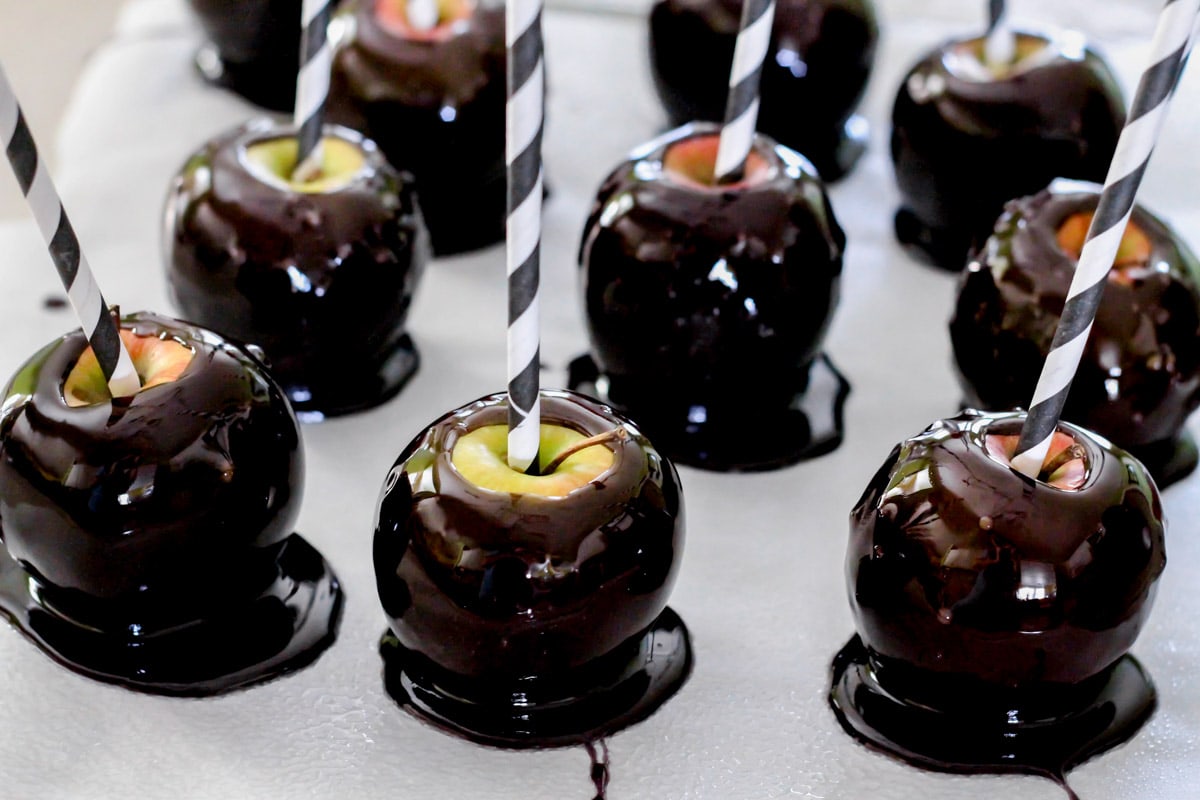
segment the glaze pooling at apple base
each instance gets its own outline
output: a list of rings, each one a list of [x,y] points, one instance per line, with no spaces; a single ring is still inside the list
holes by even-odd
[[[1130,739],[1153,713],[1158,701],[1148,675],[1134,657],[1125,654],[1109,669],[1079,687],[1057,688],[1038,697],[1019,692],[996,696],[994,687],[963,681],[952,684],[926,685],[925,689],[969,697],[991,693],[990,703],[943,707],[926,705],[895,692],[896,680],[884,683],[857,635],[838,654],[833,662],[830,702],[840,723],[851,736],[920,767],[939,771],[969,773],[1019,773],[1040,775],[1058,782],[1072,800],[1078,799],[1066,780],[1067,770]],[[919,675],[912,685],[933,679]]]
[[[865,88],[873,63],[879,27],[871,0],[780,0],[777,4],[770,45],[763,68],[758,129],[806,156],[826,181],[838,180],[854,165],[867,143],[866,121],[860,117],[850,118]],[[736,0],[659,0],[650,11],[650,55],[655,87],[673,125],[681,125],[695,120],[722,121],[742,4]]]
[[[361,0],[346,12],[345,19],[353,21],[351,35],[338,48],[334,61],[327,112],[331,120],[363,132],[377,142],[392,165],[415,174],[422,208],[437,255],[450,255],[486,246],[503,240],[506,209],[504,141],[505,133],[505,52],[503,7],[477,5],[470,14],[449,26],[445,36],[416,38],[399,35],[380,22],[375,0]]]
[[[463,680],[436,667],[428,659],[400,645],[394,633],[385,634],[380,643],[386,691],[400,705],[424,721],[450,733],[484,745],[517,749],[583,745],[590,748],[599,740],[648,717],[680,687],[693,666],[689,634],[680,617],[668,607],[641,634],[621,644],[613,651],[565,675],[511,682]],[[608,779],[608,764],[594,764],[591,775],[599,800],[603,800]]]
[[[707,123],[683,127],[645,146],[608,176],[601,188],[584,231],[580,255],[589,338],[603,398],[637,419],[660,448],[678,462],[716,469],[765,469],[832,450],[841,440],[841,406],[849,387],[833,367],[817,358],[838,297],[845,239],[819,179],[801,156],[759,135],[754,153],[767,165],[755,180],[735,188],[700,186],[673,177],[662,164],[670,148],[716,137],[716,127]],[[752,418],[774,433],[768,437],[746,437],[744,423]],[[813,383],[817,384],[820,409],[805,406]],[[814,436],[815,429],[837,431],[832,437]]]
[[[560,498],[518,495],[483,489],[467,482],[450,462],[455,438],[482,425],[505,424],[508,411],[501,394],[485,398],[440,418],[406,448],[389,475],[379,505],[374,543],[377,589],[392,631],[384,638],[385,681],[396,700],[419,716],[473,740],[512,747],[552,746],[584,742],[645,717],[675,691],[691,669],[687,630],[665,603],[678,569],[684,531],[682,497],[676,471],[631,424],[590,400],[563,392],[542,392],[542,421],[594,435],[625,424],[630,438],[607,445],[614,450],[614,465],[591,483]]]
[[[1184,429],[1187,418],[1200,402],[1200,264],[1185,243],[1158,218],[1137,206],[1131,222],[1147,236],[1151,248],[1146,263],[1114,270],[1106,284],[1097,315],[1063,411],[1064,418],[1093,430],[1140,457],[1161,488],[1189,473],[1196,465],[1195,446]],[[1071,215],[1096,210],[1098,187],[1061,181],[1039,194],[1010,202],[983,248],[963,274],[950,331],[960,383],[970,406],[1001,410],[1029,403],[1055,333],[1076,261],[1059,246],[1056,232]]]
[[[938,266],[955,271],[962,269],[972,246],[983,242],[1007,200],[1040,191],[1057,177],[1103,182],[1124,118],[1124,108],[1116,78],[1101,58],[1072,33],[1054,39],[1022,33],[1017,44],[1027,48],[1039,41],[1056,54],[1051,58],[1030,57],[1027,66],[988,80],[957,68],[959,51],[981,48],[981,39],[954,40],[927,54],[908,72],[895,100],[892,113],[891,155],[902,199],[895,226],[898,239]]]
[[[301,3],[272,0],[188,0],[209,38],[196,57],[196,65],[203,76],[214,84],[230,89],[256,104],[275,111],[291,111],[295,102],[296,79],[299,61]]]
[[[291,130],[260,119],[209,142],[189,160],[173,184],[167,200],[166,247],[168,286],[180,313],[229,337],[260,346],[297,412],[306,420],[364,409],[386,401],[399,391],[417,369],[418,356],[404,326],[428,257],[428,238],[417,205],[411,180],[393,170],[370,141],[347,129],[327,126],[325,135],[344,140],[362,151],[366,165],[342,185],[320,193],[291,191],[282,180],[265,180],[246,158],[248,146],[294,134]]]
[[[334,640],[342,599],[337,580],[319,554],[291,530],[302,493],[303,455],[296,421],[280,389],[251,354],[200,327],[145,313],[128,317],[122,324],[139,335],[170,337],[197,353],[178,379],[117,400],[77,407],[68,406],[63,396],[64,379],[88,343],[78,330],[51,344],[27,362],[8,385],[0,430],[0,610],[51,656],[82,673],[152,693],[209,695],[306,665]]]
[[[861,641],[852,641],[835,662],[831,700],[843,725],[857,737],[923,766],[956,771],[1021,771],[1061,775],[1068,767],[1131,736],[1150,713],[1156,695],[1146,675],[1127,653],[1149,613],[1165,559],[1161,503],[1154,483],[1137,459],[1080,428],[1061,426],[1083,449],[1087,475],[1079,490],[1062,490],[1022,475],[986,453],[986,435],[1019,433],[1022,415],[968,413],[940,422],[898,446],[872,480],[852,513],[846,566],[851,605]]]

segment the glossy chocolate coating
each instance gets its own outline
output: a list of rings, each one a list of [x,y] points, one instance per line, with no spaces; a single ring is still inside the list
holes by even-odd
[[[277,111],[290,111],[294,105],[300,43],[301,0],[188,0],[198,17],[211,44],[205,46],[197,57],[197,65],[206,77],[259,105]]]
[[[985,452],[986,433],[1017,434],[1024,415],[968,413],[940,422],[898,446],[870,482],[852,514],[846,565],[852,611],[880,683],[895,695],[935,707],[992,704],[991,694],[1014,690],[1070,699],[1073,688],[1102,673],[1128,651],[1150,611],[1156,582],[1165,565],[1162,510],[1157,488],[1138,460],[1078,427],[1062,426],[1084,448],[1088,474],[1080,490],[1062,490],[1022,475]]]
[[[1184,242],[1160,220],[1138,206],[1131,218],[1152,243],[1147,265],[1113,269],[1105,286],[1097,315],[1063,411],[1064,418],[1088,428],[1128,449],[1137,450],[1174,439],[1200,401],[1200,264]],[[977,259],[964,272],[950,330],[960,381],[970,406],[992,409],[1010,409],[1029,402],[1056,330],[1075,267],[1075,260],[1060,248],[1056,238],[1059,227],[1074,213],[1095,211],[1098,187],[1063,182],[1036,195],[1009,202]]]
[[[818,353],[837,301],[845,237],[832,212],[822,184],[801,156],[759,135],[754,150],[767,164],[766,174],[747,185],[718,188],[685,183],[663,168],[663,156],[673,144],[715,133],[715,126],[703,124],[679,129],[646,146],[608,176],[600,190],[584,231],[580,257],[587,319],[593,358],[608,382],[608,396],[640,420],[676,406],[687,421],[690,408],[703,407],[706,420],[725,418],[738,423],[712,431],[715,439],[702,449],[722,451],[717,468],[755,468],[793,461],[781,454],[749,457],[744,421],[792,407],[808,386],[810,366]],[[673,435],[650,426],[655,441],[670,441]]]
[[[1081,428],[1060,425],[1082,449],[1087,474],[1077,491],[1061,489],[1022,475],[986,452],[988,434],[1017,435],[1024,415],[967,411],[899,444],[870,482],[852,514],[846,565],[851,604],[860,633],[834,658],[830,702],[839,721],[852,736],[921,767],[954,772],[1018,772],[1052,777],[1075,799],[1064,778],[1067,769],[1130,738],[1153,712],[1157,696],[1147,674],[1128,652],[1150,610],[1156,582],[1165,565],[1162,511],[1155,483],[1135,458]]]
[[[627,639],[611,651],[577,669],[523,679],[518,682],[483,681],[451,675],[420,654],[403,647],[390,631],[381,639],[380,650],[384,660],[385,689],[397,703],[423,721],[480,744],[517,749],[583,745],[590,747],[605,737],[645,719],[674,694],[691,673],[692,661],[690,638],[682,621],[669,606],[642,632]],[[598,781],[594,763],[592,776],[600,793],[595,800],[603,800],[603,781]]]
[[[312,416],[339,414],[376,405],[396,394],[415,368],[415,353],[403,329],[416,287],[428,258],[427,240],[410,181],[393,170],[369,141],[346,129],[327,126],[325,133],[355,143],[365,155],[365,168],[340,189],[305,194],[263,179],[248,167],[244,149],[252,143],[290,134],[262,119],[208,143],[189,159],[169,191],[166,207],[167,277],[172,298],[184,316],[233,338],[263,347],[274,374],[299,412]]]
[[[392,631],[403,647],[423,657],[445,675],[442,684],[469,695],[525,686],[536,695],[539,682],[562,685],[563,691],[583,692],[571,683],[631,639],[636,642],[662,612],[677,573],[685,530],[680,482],[672,464],[657,453],[633,425],[586,398],[564,392],[542,392],[542,421],[594,435],[624,424],[631,437],[608,446],[616,453],[612,468],[595,481],[560,499],[485,490],[467,482],[450,461],[456,438],[483,425],[507,423],[507,406],[501,394],[484,398],[440,418],[406,448],[389,474],[377,513],[374,548],[377,588]]]
[[[76,331],[39,352],[9,385],[0,430],[0,511],[5,545],[42,583],[63,593],[65,599],[100,599],[157,609],[156,599],[167,598],[166,606],[199,601],[195,593],[208,585],[213,573],[255,564],[289,534],[298,511],[303,475],[303,456],[295,420],[280,391],[250,354],[196,327],[146,313],[129,318],[125,326],[140,334],[171,336],[197,352],[179,379],[118,401],[73,408],[63,400],[63,381],[88,342]]]
[[[1054,56],[1046,61],[1027,57],[1008,77],[980,79],[962,69],[982,42],[979,38],[951,42],[927,54],[910,70],[900,88],[893,107],[891,152],[902,200],[896,231],[902,242],[913,245],[940,266],[957,271],[965,264],[970,248],[984,241],[1007,200],[1040,191],[1058,176],[1103,182],[1125,116],[1118,84],[1106,64],[1074,35],[1056,41],[1021,33],[1022,46],[1034,46],[1034,40],[1046,41]]]
[[[838,155],[845,125],[860,100],[873,65],[878,29],[873,3],[868,0],[782,0],[776,4],[775,18],[762,76],[758,129],[811,160],[825,180],[837,180],[853,163]],[[729,78],[742,7],[740,0],[660,0],[652,8],[650,18],[650,50],[654,84],[674,126],[697,120],[723,121]]]
[[[503,240],[506,208],[504,144],[505,130],[505,65],[504,12],[502,7],[478,7],[465,19],[450,24],[446,35],[422,39],[401,37],[379,24],[373,0],[362,0],[353,11],[353,34],[336,52],[327,111],[330,120],[364,132],[377,143],[393,165],[416,175],[419,195],[436,254],[445,255],[477,248]]]
[[[22,367],[7,387],[0,427],[0,535],[6,552],[0,565],[0,609],[53,656],[80,671],[141,689],[176,694],[209,694],[273,675],[307,662],[332,641],[340,608],[340,590],[320,556],[291,530],[302,494],[303,455],[297,422],[279,386],[247,350],[195,325],[141,312],[121,323],[136,334],[171,338],[196,353],[178,379],[117,400],[72,408],[64,399],[64,380],[88,343],[78,330],[47,346]],[[293,595],[311,601],[300,609],[292,606]]]
[[[906,674],[898,683],[915,697],[940,697],[941,705],[929,705],[892,692],[898,681],[892,672],[882,676],[857,635],[834,657],[830,703],[845,731],[860,740],[922,768],[959,773],[1021,773],[1052,778],[1066,791],[1069,800],[1079,800],[1066,781],[1066,771],[1093,756],[1129,740],[1154,711],[1158,697],[1147,673],[1132,655],[1125,655],[1105,671],[1080,685],[1039,692],[1022,691],[998,692],[993,687],[967,680],[945,681],[941,676]]]
[[[45,596],[44,588],[0,545],[0,614],[51,658],[78,673],[133,690],[160,695],[199,697],[219,694],[277,677],[310,664],[335,640],[344,596],[329,564],[306,540],[294,532],[272,549],[273,563],[252,583],[230,582],[227,569],[212,575],[205,597],[209,604],[200,615],[179,626],[146,627],[146,614],[129,609],[95,608],[86,621],[75,619]],[[93,627],[91,621],[103,617],[104,628]]]

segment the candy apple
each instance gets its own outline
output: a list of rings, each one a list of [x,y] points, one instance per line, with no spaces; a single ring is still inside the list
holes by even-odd
[[[256,104],[275,111],[291,111],[294,105],[301,35],[301,1],[281,2],[277,0],[188,0],[208,39],[196,54],[196,67],[208,81],[236,92]]]
[[[954,771],[1020,771],[1060,778],[1068,767],[1131,736],[1154,708],[1155,690],[1129,650],[1147,618],[1165,561],[1163,513],[1156,485],[1137,459],[1090,431],[1061,423],[1039,477],[1029,478],[1010,467],[1024,415],[1016,412],[989,414],[971,411],[937,423],[897,446],[869,483],[853,511],[845,571],[858,634],[835,660],[831,700],[842,724],[856,737],[923,766]]]
[[[1188,416],[1200,403],[1200,264],[1185,242],[1168,226],[1140,206],[1136,207],[1103,290],[1099,309],[1063,411],[1065,418],[1095,431],[1136,455],[1163,486],[1187,474],[1196,466],[1196,446],[1184,427]],[[969,406],[999,410],[1029,404],[1057,328],[1081,248],[1098,200],[1098,186],[1059,181],[1044,192],[1010,202],[978,255],[964,272],[950,330],[960,380]]]
[[[82,673],[147,692],[189,695],[212,694],[290,671],[313,660],[334,638],[342,604],[338,582],[320,554],[292,530],[302,493],[303,459],[297,422],[282,392],[253,353],[197,326],[142,312],[125,319],[120,327],[144,386],[132,397],[112,399],[85,337],[78,329],[36,353],[8,383],[0,422],[0,611],[52,657]]]
[[[335,57],[328,108],[329,118],[363,132],[376,141],[393,166],[414,173],[435,251],[441,256],[479,248],[503,240],[506,209],[504,144],[505,138],[505,51],[503,7],[478,5],[472,0],[439,0],[437,25],[425,31],[408,23],[406,0],[363,0],[348,13],[352,24]]]
[[[297,150],[295,131],[260,119],[208,143],[190,158],[173,181],[166,203],[166,263],[170,292],[182,315],[237,339],[263,347],[275,375],[304,421],[354,411],[382,403],[400,390],[417,368],[418,355],[403,326],[428,257],[428,240],[410,180],[390,167],[371,141],[345,128],[326,126],[322,172],[304,182],[291,179]]]
[[[1104,61],[1073,32],[1051,37],[1021,32],[1014,63],[997,66],[985,64],[983,38],[953,40],[925,55],[908,73],[893,104],[891,152],[902,200],[895,222],[897,238],[930,262],[955,272],[963,268],[971,248],[983,242],[1008,199],[1038,192],[1058,177],[1103,181],[1124,120],[1124,106],[1116,79]]]
[[[712,175],[718,138],[716,125],[704,123],[682,127],[643,147],[612,172],[601,187],[584,232],[580,256],[596,391],[639,421],[661,449],[677,461],[715,469],[757,469],[773,467],[834,449],[840,441],[840,405],[848,386],[819,353],[836,302],[845,240],[821,183],[807,161],[793,151],[758,134],[740,181],[716,185]],[[747,436],[749,419],[771,436]],[[575,370],[582,386],[586,369]]]
[[[873,64],[878,28],[873,3],[869,0],[780,0],[776,5],[775,17],[761,80],[758,129],[808,158],[827,182],[839,179],[852,167],[864,150],[868,136],[867,121],[853,112],[864,91]],[[651,62],[656,89],[674,126],[698,120],[723,121],[730,72],[742,8],[741,0],[659,0],[652,8],[650,18]]]
[[[507,405],[503,395],[488,396],[449,413],[422,432],[402,453],[387,478],[377,512],[373,555],[379,594],[391,628],[382,643],[387,687],[395,699],[418,716],[473,740],[512,747],[559,745],[587,741],[644,718],[675,692],[690,671],[691,657],[685,626],[665,604],[678,569],[684,533],[683,505],[678,474],[632,423],[589,399],[565,392],[543,391],[540,466],[536,475],[515,472],[506,464]]]

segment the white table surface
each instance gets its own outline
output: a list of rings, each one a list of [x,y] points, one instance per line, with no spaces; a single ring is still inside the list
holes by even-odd
[[[878,0],[883,31],[880,56],[863,110],[873,124],[871,151],[850,178],[832,189],[834,208],[849,237],[842,300],[826,348],[855,386],[846,409],[847,441],[829,456],[768,474],[728,475],[682,469],[689,522],[683,567],[671,601],[693,632],[697,668],[681,692],[650,719],[611,738],[611,798],[858,798],[942,800],[969,798],[1059,799],[1063,792],[1048,781],[1031,777],[951,776],[920,771],[866,749],[844,734],[826,705],[829,660],[853,632],[842,571],[849,509],[894,442],[957,408],[946,330],[955,278],[911,261],[893,242],[890,222],[897,198],[886,155],[887,119],[896,85],[918,52],[953,34],[982,26],[984,2]],[[281,680],[216,699],[180,700],[141,695],[88,680],[54,664],[13,629],[0,627],[0,798],[455,798],[585,800],[593,795],[583,748],[521,753],[483,748],[435,731],[400,711],[383,692],[376,646],[385,622],[374,591],[370,541],[376,493],[395,456],[414,434],[440,414],[503,383],[503,254],[494,248],[430,266],[409,325],[424,360],[417,377],[395,400],[374,411],[304,428],[309,477],[298,528],[335,565],[349,596],[339,639],[313,666]],[[139,0],[128,5],[116,31],[85,72],[58,136],[59,185],[106,294],[124,308],[168,310],[160,253],[160,208],[168,180],[193,148],[254,112],[235,97],[202,85],[190,65],[199,34],[180,0]],[[554,193],[546,208],[543,287],[545,385],[562,385],[566,362],[585,348],[574,251],[598,181],[628,150],[663,128],[664,118],[650,88],[642,0],[606,0],[607,15],[557,9],[545,16],[551,87],[545,158]],[[1200,782],[1200,695],[1194,682],[1200,663],[1200,543],[1193,520],[1200,509],[1200,474],[1166,491],[1169,558],[1153,617],[1134,650],[1158,682],[1161,707],[1135,740],[1074,770],[1070,780],[1083,798],[1191,798]],[[60,292],[32,222],[0,223],[4,291],[0,293],[0,376],[9,375],[36,348],[74,325],[68,312],[46,310],[42,300]],[[1129,89],[1141,67],[1158,3],[1104,1],[1012,2],[1017,19],[1078,25],[1099,41]],[[1200,161],[1194,157],[1200,105],[1177,105],[1145,184],[1142,199],[1200,245]],[[1194,69],[1180,93],[1194,97],[1200,79]],[[53,132],[41,131],[43,148],[54,145]]]

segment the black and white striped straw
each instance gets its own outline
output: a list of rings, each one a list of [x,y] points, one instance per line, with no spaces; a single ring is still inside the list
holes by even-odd
[[[298,133],[298,148],[296,165],[292,174],[293,179],[299,181],[311,180],[321,173],[323,155],[322,138],[325,108],[329,90],[332,61],[332,47],[328,39],[328,29],[335,0],[303,0],[301,15],[301,44],[294,113],[294,123]]]
[[[506,234],[509,307],[507,344],[509,421],[508,462],[512,469],[526,471],[537,462],[540,433],[539,366],[539,269],[543,184],[541,150],[543,126],[544,81],[541,0],[508,0],[506,13],[507,75],[506,144],[508,212]]]
[[[419,31],[426,31],[435,27],[439,23],[440,12],[437,0],[407,0],[406,7],[406,18],[409,25]]]
[[[1187,61],[1192,30],[1200,8],[1200,0],[1167,0],[1161,13],[1152,46],[1150,65],[1142,74],[1104,184],[1065,303],[1063,312],[1034,394],[1012,464],[1026,475],[1038,475],[1087,341],[1109,273],[1134,206],[1136,194],[1163,125],[1173,93]]]
[[[139,390],[140,382],[131,358],[119,335],[118,325],[103,297],[44,162],[40,159],[35,142],[4,70],[0,66],[0,137],[18,182],[45,240],[70,302],[93,349],[113,397],[130,396]]]
[[[1010,64],[1014,61],[1016,53],[1016,38],[1008,18],[1007,6],[1005,0],[989,0],[989,22],[985,44],[985,59],[988,65],[1003,65]]]
[[[769,46],[775,11],[775,0],[745,0],[731,68],[724,124],[721,131],[714,173],[715,180],[719,183],[739,180],[752,146],[758,116],[762,68]]]

